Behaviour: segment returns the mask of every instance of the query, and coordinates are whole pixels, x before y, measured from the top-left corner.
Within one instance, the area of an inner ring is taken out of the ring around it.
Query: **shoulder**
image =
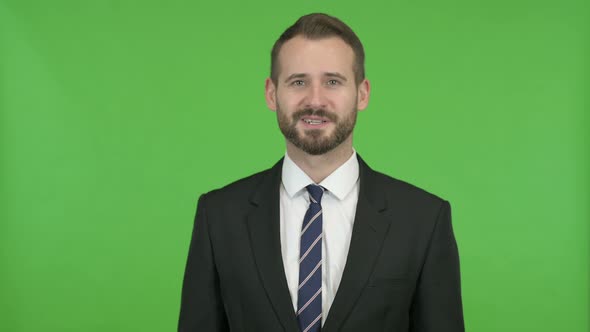
[[[450,219],[450,204],[445,199],[415,185],[379,172],[371,171],[372,184],[372,188],[366,185],[364,191],[370,202],[374,202],[376,208],[384,213],[385,215],[410,229],[429,233],[434,229],[441,217]],[[363,183],[361,180],[361,194],[363,191]]]
[[[427,190],[410,183],[377,171],[373,171],[379,183],[381,183],[384,191],[390,193],[394,195],[403,195],[413,199],[417,199],[423,201],[429,201],[441,203],[446,200],[445,199]]]
[[[399,209],[404,210],[425,210],[438,211],[448,203],[445,199],[422,188],[407,182],[372,169],[363,161],[360,161],[361,181],[360,180],[361,194],[367,196],[371,201],[379,203],[380,206],[394,206]]]
[[[241,202],[245,202],[259,190],[263,184],[273,180],[278,183],[277,178],[280,182],[280,175],[282,163],[282,158],[272,167],[243,178],[239,179],[220,188],[214,189],[202,195],[201,200],[206,200],[209,202],[216,202],[220,201],[225,202],[231,202],[235,204]]]

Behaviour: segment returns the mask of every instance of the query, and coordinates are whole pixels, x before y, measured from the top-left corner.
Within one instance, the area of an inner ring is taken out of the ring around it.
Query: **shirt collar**
[[[359,165],[356,152],[353,148],[353,153],[350,158],[327,177],[319,184],[326,189],[340,200],[344,199],[354,187],[359,177]],[[292,198],[307,186],[314,183],[308,175],[296,165],[286,152],[282,168],[282,182],[286,192]]]

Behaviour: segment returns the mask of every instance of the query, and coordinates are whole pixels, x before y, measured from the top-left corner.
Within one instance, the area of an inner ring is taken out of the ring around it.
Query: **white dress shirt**
[[[326,189],[321,200],[323,224],[322,253],[322,324],[324,323],[340,283],[349,248],[358,198],[359,186],[359,165],[354,149],[352,156],[319,184]],[[285,154],[282,169],[282,184],[280,190],[280,230],[282,257],[287,281],[294,309],[297,312],[299,273],[299,261],[300,235],[305,214],[309,206],[309,195],[306,189],[307,185],[314,183],[307,174],[303,171]]]

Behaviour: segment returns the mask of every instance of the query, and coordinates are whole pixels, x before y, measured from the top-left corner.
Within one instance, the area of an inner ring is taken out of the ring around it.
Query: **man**
[[[451,225],[449,203],[416,187],[371,170],[353,149],[352,136],[358,110],[366,109],[371,87],[364,74],[364,52],[361,42],[351,29],[337,18],[322,14],[311,14],[302,17],[282,34],[271,51],[271,77],[266,81],[265,94],[268,107],[276,112],[279,126],[286,139],[286,154],[274,167],[201,196],[199,201],[184,279],[179,326],[180,332],[238,331],[299,332],[374,331],[452,332],[464,331],[461,299],[458,253]]]

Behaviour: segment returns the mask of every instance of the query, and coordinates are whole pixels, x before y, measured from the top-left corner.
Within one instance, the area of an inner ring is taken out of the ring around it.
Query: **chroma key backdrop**
[[[372,168],[414,184],[449,200],[453,209],[453,224],[460,251],[466,331],[483,332],[589,332],[590,192],[590,4],[587,0],[377,1],[323,0],[281,1],[136,1],[0,0],[0,332],[58,331],[175,331],[177,322],[183,273],[197,200],[203,193],[273,165],[285,153],[284,140],[263,98],[264,80],[269,74],[270,47],[282,31],[304,13],[324,12],[340,17],[356,31],[365,45],[367,75],[373,86],[369,108],[359,114],[354,146]]]

